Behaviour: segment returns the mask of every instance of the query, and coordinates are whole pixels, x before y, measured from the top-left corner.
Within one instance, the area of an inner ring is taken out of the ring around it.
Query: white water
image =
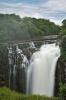
[[[30,42],[30,44],[29,42],[30,48],[35,48],[35,46],[34,42]]]
[[[48,44],[44,45],[41,47],[39,51],[35,52],[31,58],[29,68],[28,66],[27,75],[27,93],[36,94],[51,96],[53,96],[54,88],[55,74],[55,70],[57,61],[60,55],[60,51],[59,46],[55,46],[55,44]]]
[[[18,45],[16,46],[16,51],[14,50],[13,49],[12,46],[9,46],[7,48],[8,49],[8,65],[9,65],[9,87],[11,87],[11,83],[14,87],[16,83],[16,78],[17,76],[16,76],[17,75],[17,67],[19,67],[21,71],[22,70],[23,71],[23,69],[25,69],[25,74],[26,74],[27,66],[28,66],[28,59],[27,58],[26,55],[24,55],[22,50],[18,47]],[[16,53],[16,56],[15,56],[15,53]],[[15,89],[15,87],[12,88]],[[18,63],[20,64],[18,65]],[[23,76],[22,76],[23,79]],[[12,82],[13,79],[13,82]],[[19,62],[19,61],[21,61]],[[19,60],[20,59],[20,60]]]
[[[18,59],[19,58],[19,54],[20,54],[22,61],[21,65],[22,65],[23,68],[24,66],[25,70],[28,65],[28,60],[26,56],[27,55],[24,55],[21,49],[20,50],[17,44],[16,49],[16,51],[18,55]]]
[[[11,46],[6,48],[8,49],[8,56],[9,68],[9,86],[10,88],[11,80],[11,71],[12,59],[12,50]]]
[[[17,44],[16,49],[17,54],[21,54],[22,52],[21,48],[20,50]]]

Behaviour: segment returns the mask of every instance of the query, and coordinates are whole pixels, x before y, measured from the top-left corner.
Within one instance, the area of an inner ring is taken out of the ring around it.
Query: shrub
[[[66,60],[66,36],[65,34],[62,38],[61,43],[61,55],[65,62]]]
[[[33,95],[25,94],[21,94],[14,91],[10,91],[12,90],[5,88],[7,87],[2,87],[4,88],[0,88],[0,100],[62,100],[60,98],[56,97],[49,97],[37,95]]]
[[[61,100],[66,100],[66,83],[64,84],[60,83],[59,86],[60,86],[59,91],[59,96],[63,99]]]
[[[66,36],[65,34],[62,38],[61,44],[62,48],[66,50]]]

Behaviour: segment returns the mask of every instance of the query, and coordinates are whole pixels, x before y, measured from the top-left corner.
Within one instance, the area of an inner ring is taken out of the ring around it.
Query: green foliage
[[[61,32],[60,30],[59,37],[61,40],[62,36],[66,35],[66,19],[62,21]]]
[[[60,98],[56,97],[49,97],[37,95],[32,95],[22,94],[12,91],[11,90],[6,88],[7,87],[2,87],[4,88],[0,88],[0,100],[62,100]]]
[[[66,100],[66,83],[64,84],[60,83],[59,86],[60,86],[59,91],[59,96],[63,99],[61,100]]]
[[[13,14],[0,14],[0,42],[6,42],[4,41],[8,42],[6,41],[22,40],[29,39],[34,37],[37,36],[51,35],[55,35],[59,33],[60,29],[58,25],[56,25],[48,20],[44,19],[39,19],[27,17],[21,18],[17,15]]]
[[[64,35],[61,40],[61,55],[64,60],[66,60],[66,35]]]
[[[62,27],[65,28],[66,28],[66,20],[65,18],[62,22]]]
[[[59,36],[60,40],[65,34],[66,36],[66,29],[64,29],[60,31]]]
[[[61,30],[59,34],[59,38],[61,39],[61,56],[64,62],[65,60],[66,62],[66,19],[62,21],[62,23]]]
[[[66,51],[66,36],[65,34],[62,38],[61,44],[63,49],[65,49]]]

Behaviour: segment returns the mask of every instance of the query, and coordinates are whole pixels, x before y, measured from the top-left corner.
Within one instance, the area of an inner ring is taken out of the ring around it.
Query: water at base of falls
[[[35,52],[32,56],[30,62],[30,64],[27,71],[27,93],[34,94],[38,94],[42,95],[53,96],[54,88],[55,73],[56,64],[58,59],[60,55],[60,51],[59,46],[57,46],[54,44],[44,44],[46,45],[42,45],[39,51]]]

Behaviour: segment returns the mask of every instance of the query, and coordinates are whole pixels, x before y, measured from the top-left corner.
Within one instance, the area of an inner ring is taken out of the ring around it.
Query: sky
[[[63,20],[66,19],[66,0],[0,0],[0,13],[5,14],[13,14],[20,15],[21,18],[26,17],[30,17],[41,18],[48,19],[56,24],[61,25]]]

